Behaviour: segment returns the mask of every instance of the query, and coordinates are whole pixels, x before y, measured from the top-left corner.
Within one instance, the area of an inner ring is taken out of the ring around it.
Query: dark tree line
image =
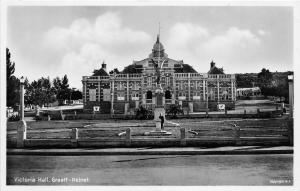
[[[64,75],[61,79],[58,77],[54,78],[52,82],[49,77],[42,77],[36,80],[29,82],[27,78],[25,78],[24,87],[25,88],[24,101],[26,105],[37,105],[41,106],[44,105],[48,105],[53,102],[58,101],[60,105],[65,100],[75,100],[82,99],[82,95],[81,91],[69,87],[67,75]],[[6,52],[7,86],[7,107],[13,107],[19,105],[20,95],[20,80],[14,76],[15,68],[15,63],[11,61],[11,55],[9,50],[7,47]]]
[[[6,71],[7,89],[7,107],[12,107],[16,104],[15,103],[19,101],[19,79],[14,76],[15,68],[15,63],[11,61],[11,54],[8,48],[6,48]]]
[[[25,87],[26,91],[25,96],[25,104],[40,105],[48,105],[53,102],[58,101],[59,105],[62,105],[64,100],[75,100],[82,99],[82,93],[78,90],[73,89],[69,88],[68,80],[67,75],[65,75],[61,78],[57,77],[53,79],[52,84],[49,77],[47,78],[41,77],[41,78],[30,83],[26,79],[25,82]]]
[[[263,95],[266,96],[271,96],[284,97],[288,100],[288,81],[287,76],[293,72],[272,72],[265,68],[263,68],[259,73],[239,74],[236,75],[237,88],[246,88],[255,86],[260,88]]]

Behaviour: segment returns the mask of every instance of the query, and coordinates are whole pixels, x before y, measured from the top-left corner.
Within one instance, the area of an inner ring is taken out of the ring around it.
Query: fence
[[[275,109],[277,110],[269,111],[262,111],[259,109],[256,110],[256,112],[247,112],[245,109],[243,113],[230,113],[226,110],[223,112],[216,113],[207,111],[202,113],[187,113],[183,115],[177,115],[178,118],[272,118],[277,117],[283,115],[283,111],[277,108]],[[124,115],[126,114],[112,114],[114,115],[109,114],[89,113],[76,112],[76,111],[69,112],[65,112],[55,111],[57,112],[52,112],[41,114],[39,118],[41,120],[69,120],[86,119],[91,120],[108,119],[112,118],[117,119],[134,119],[137,117],[134,115],[130,114]],[[152,104],[151,104],[146,107],[153,108]],[[168,118],[173,116],[167,116]]]
[[[113,147],[142,147],[146,146],[157,147],[192,146],[224,146],[247,145],[293,145],[293,126],[288,122],[287,128],[272,127],[260,129],[262,127],[253,126],[249,127],[245,126],[242,128],[236,124],[217,126],[212,125],[205,127],[203,124],[201,130],[194,129],[192,128],[188,129],[181,127],[179,137],[166,138],[162,137],[156,138],[146,137],[133,138],[131,128],[113,129],[109,128],[105,129],[80,129],[76,128],[64,130],[38,131],[28,131],[22,126],[18,127],[17,134],[13,135],[8,133],[8,147],[12,148],[16,147],[21,148],[74,148],[96,147],[98,148]]]

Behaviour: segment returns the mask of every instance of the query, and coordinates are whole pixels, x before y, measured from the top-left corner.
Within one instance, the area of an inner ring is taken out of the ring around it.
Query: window
[[[96,101],[96,89],[89,89],[89,101]]]
[[[137,101],[139,100],[139,93],[135,93],[137,92],[133,93],[132,94],[132,95],[131,99]]]
[[[164,78],[166,79],[166,85],[169,86],[170,84],[170,78],[168,77]]]
[[[110,89],[103,89],[103,101],[110,101],[111,100]]]
[[[201,98],[201,93],[199,92],[194,92],[193,95],[193,100],[200,100]]]
[[[125,100],[125,96],[124,93],[118,93],[117,96],[117,100],[120,101],[124,101]]]
[[[183,90],[184,89],[184,85],[182,81],[180,83],[180,88],[178,89]]]
[[[152,86],[152,77],[147,77],[147,86]]]
[[[134,82],[133,86],[133,90],[138,90],[139,89],[139,85],[138,82]]]
[[[203,83],[199,81],[195,81],[195,89],[200,89],[201,87],[201,83]]]
[[[215,99],[215,95],[214,88],[208,88],[208,93],[207,91],[208,95],[208,100],[214,100]]]
[[[124,87],[120,81],[117,85],[117,90],[124,90]]]
[[[170,91],[168,89],[165,93],[165,99],[172,99],[172,96]]]
[[[146,99],[152,99],[152,92],[151,91],[147,91],[146,95]]]
[[[221,88],[220,95],[221,93],[220,98],[221,96],[221,100],[228,100],[229,96],[229,88]]]

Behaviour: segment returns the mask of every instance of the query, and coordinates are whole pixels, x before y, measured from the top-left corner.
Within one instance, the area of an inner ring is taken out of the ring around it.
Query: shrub
[[[140,105],[138,109],[136,111],[136,116],[135,114],[136,119],[153,119],[154,115],[153,117],[152,110],[146,108],[141,105]]]
[[[171,104],[167,110],[166,112],[168,116],[169,115],[173,118],[177,118],[178,113],[179,114],[183,114],[183,111],[181,107],[177,104]]]
[[[20,119],[20,118],[19,114],[15,114],[17,115],[11,115],[8,119],[8,121],[19,121]]]

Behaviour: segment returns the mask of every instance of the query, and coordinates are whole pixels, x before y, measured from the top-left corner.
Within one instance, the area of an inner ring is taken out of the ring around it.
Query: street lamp
[[[23,76],[20,78],[20,112],[19,110],[20,120],[23,121],[24,119],[24,84],[25,80]]]
[[[18,125],[17,128],[17,148],[23,148],[24,146],[24,141],[26,138],[26,131],[27,127],[26,122],[24,119],[24,85],[25,79],[24,81],[23,75],[20,79],[20,108],[19,112],[21,125]]]
[[[293,84],[294,78],[293,80],[293,75],[288,75],[289,92],[289,103],[290,117],[293,118],[294,100],[294,88]]]

